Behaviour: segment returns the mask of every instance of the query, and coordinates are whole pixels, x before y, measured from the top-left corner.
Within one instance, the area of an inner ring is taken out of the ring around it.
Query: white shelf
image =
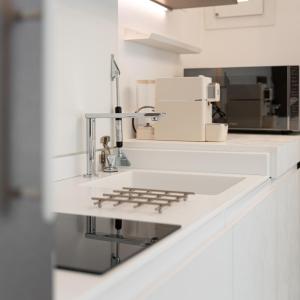
[[[125,27],[124,32],[124,40],[126,41],[138,43],[149,46],[157,48],[180,54],[196,54],[201,52],[201,48],[197,46],[191,45],[181,41],[155,33],[142,33]]]

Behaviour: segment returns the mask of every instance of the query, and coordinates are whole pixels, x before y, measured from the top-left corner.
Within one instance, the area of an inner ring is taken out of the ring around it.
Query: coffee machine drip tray
[[[171,225],[114,219],[105,219],[100,217],[66,214],[57,213],[54,229],[55,237],[55,265],[57,268],[81,272],[85,272],[95,274],[103,274],[151,246],[181,227],[176,225]]]

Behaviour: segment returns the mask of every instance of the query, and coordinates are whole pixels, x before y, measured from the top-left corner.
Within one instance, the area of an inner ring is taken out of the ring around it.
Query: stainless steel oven
[[[300,112],[299,99],[299,66],[269,66],[247,67],[223,68],[193,68],[184,70],[184,75],[188,77],[193,76],[205,75],[213,78],[213,81],[220,83],[221,87],[221,102],[214,105],[213,118],[214,122],[228,123],[231,131],[237,131],[300,132],[300,120],[299,116]]]

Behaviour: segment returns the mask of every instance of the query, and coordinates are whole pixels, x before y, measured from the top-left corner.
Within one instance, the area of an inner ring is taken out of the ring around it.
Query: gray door
[[[0,299],[7,300],[15,299],[30,300],[41,299],[46,300],[51,298],[51,256],[52,238],[51,225],[46,222],[42,215],[42,185],[43,174],[41,163],[42,154],[41,139],[43,132],[43,118],[41,114],[43,102],[42,95],[42,55],[41,47],[42,39],[42,17],[37,16],[42,6],[42,0],[0,0]]]

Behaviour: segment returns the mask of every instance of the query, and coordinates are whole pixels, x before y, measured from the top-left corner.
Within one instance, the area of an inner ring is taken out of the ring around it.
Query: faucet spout
[[[154,119],[152,120],[157,120],[162,117],[166,115],[165,113],[153,112],[148,113],[89,113],[85,114],[86,124],[86,137],[87,159],[87,172],[86,176],[88,177],[97,176],[96,157],[96,120],[104,118],[114,119],[119,118],[139,118],[148,117]],[[122,160],[122,166],[130,166],[130,163],[126,157],[123,152]]]
[[[166,115],[166,113],[154,112],[149,112],[147,113],[89,113],[85,114],[85,118],[88,119],[111,118],[109,119],[122,118],[141,118],[145,117],[158,118],[162,117]]]

